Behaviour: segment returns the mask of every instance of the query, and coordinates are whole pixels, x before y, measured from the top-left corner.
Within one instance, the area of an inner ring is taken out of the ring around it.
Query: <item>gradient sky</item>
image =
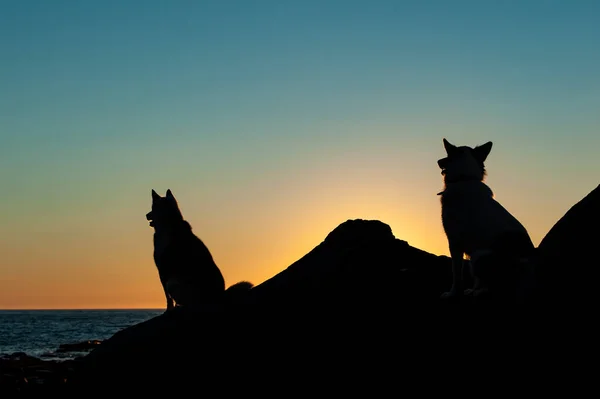
[[[529,230],[535,245],[567,210],[599,184],[600,168],[600,1],[470,1],[232,0],[228,1],[138,0],[0,0],[0,308],[160,308],[166,306],[152,257],[152,230],[145,219],[153,187],[162,195],[170,187],[196,234],[206,242],[229,284],[244,279],[258,284],[279,272],[313,248],[338,224],[350,218],[380,219],[391,226],[395,236],[436,255],[449,253],[440,220],[439,196],[442,182],[436,160],[444,156],[442,137],[460,145],[478,145],[490,140],[495,143],[487,163],[489,184],[498,198]]]

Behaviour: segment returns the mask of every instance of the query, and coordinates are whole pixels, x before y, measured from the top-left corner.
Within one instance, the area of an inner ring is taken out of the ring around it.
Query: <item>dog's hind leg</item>
[[[478,296],[482,294],[487,293],[488,289],[483,280],[483,279],[477,276],[473,275],[473,287],[464,291],[464,294],[468,296],[472,295],[473,296]]]
[[[163,278],[160,278],[161,282],[164,292],[166,300],[166,310],[171,310],[174,306],[174,301],[169,292],[168,287],[168,282],[163,280]]]
[[[465,266],[464,267],[468,269],[471,278],[473,283],[473,287],[464,290],[464,295],[469,296],[473,295],[477,289],[481,286],[481,279],[477,276],[475,275],[473,265],[473,261],[474,260],[470,259],[469,260],[465,262]]]
[[[474,252],[470,258],[469,264],[469,268],[473,282],[473,288],[465,290],[465,295],[479,296],[488,292],[488,289],[485,278],[482,277],[480,272],[481,272],[482,263],[486,262],[491,263],[489,261],[492,255],[493,254],[491,250],[479,250]],[[491,265],[487,265],[488,269]]]
[[[463,259],[464,251],[460,249],[454,245],[450,244],[450,253],[452,261],[452,268],[453,280],[451,290],[442,294],[441,299],[445,299],[456,298],[463,296]]]
[[[173,299],[168,292],[165,291],[165,293],[167,304],[167,310],[174,308],[174,301]]]

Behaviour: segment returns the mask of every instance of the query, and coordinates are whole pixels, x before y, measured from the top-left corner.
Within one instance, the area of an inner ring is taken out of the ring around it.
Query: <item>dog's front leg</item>
[[[163,288],[166,300],[166,309],[167,311],[173,308],[174,308],[174,301],[170,294],[169,293],[167,283],[165,280],[164,282],[162,278],[161,277],[161,281]]]
[[[463,257],[464,251],[458,247],[451,244],[450,247],[450,253],[452,261],[452,270],[453,278],[451,290],[442,294],[441,298],[446,299],[459,297],[463,295],[463,278],[462,274],[463,270]]]
[[[165,294],[166,296],[167,306],[167,310],[174,308],[174,302],[170,295],[169,295],[167,291]]]

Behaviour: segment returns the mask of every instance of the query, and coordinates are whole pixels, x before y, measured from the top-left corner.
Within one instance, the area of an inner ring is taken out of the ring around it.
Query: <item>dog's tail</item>
[[[245,292],[253,288],[254,286],[251,282],[245,281],[241,281],[239,282],[234,284],[227,288],[226,292],[230,293]]]
[[[251,282],[245,281],[241,281],[232,285],[225,290],[225,294],[226,302],[233,303],[243,301],[245,296],[254,286]]]

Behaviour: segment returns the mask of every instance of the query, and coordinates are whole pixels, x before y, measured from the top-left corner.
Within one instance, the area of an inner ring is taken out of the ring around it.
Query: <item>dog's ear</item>
[[[155,191],[155,190],[152,189],[152,197],[153,201],[155,201],[161,198]]]
[[[166,198],[168,198],[172,200],[174,200],[175,199],[170,189],[169,188],[166,192]]]
[[[488,156],[491,150],[492,146],[492,142],[490,141],[482,145],[475,147],[474,150],[475,155],[480,162],[484,162]]]
[[[443,144],[445,149],[447,153],[448,154],[449,154],[455,150],[456,150],[456,146],[455,146],[448,141],[444,138],[443,139]]]

